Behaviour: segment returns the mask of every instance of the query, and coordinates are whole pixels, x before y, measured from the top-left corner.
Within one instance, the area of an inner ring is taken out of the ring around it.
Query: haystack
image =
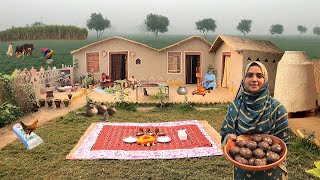
[[[286,51],[278,64],[275,84],[275,88],[274,97],[282,103],[288,112],[292,113],[297,112],[310,111],[314,111],[316,107],[317,94],[316,93],[316,87],[314,73],[314,66],[312,62],[308,60],[306,53],[302,51]]]

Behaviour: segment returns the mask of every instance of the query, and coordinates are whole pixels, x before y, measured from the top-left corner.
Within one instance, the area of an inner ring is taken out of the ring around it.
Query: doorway
[[[221,87],[224,88],[229,88],[230,86],[230,76],[231,60],[231,56],[227,55],[223,56],[222,70],[222,74]]]
[[[111,54],[110,57],[110,74],[112,82],[116,80],[120,80],[127,79],[127,54]]]
[[[186,55],[185,62],[185,68],[186,84],[196,84],[197,82],[196,71],[197,67],[200,67],[200,55]]]

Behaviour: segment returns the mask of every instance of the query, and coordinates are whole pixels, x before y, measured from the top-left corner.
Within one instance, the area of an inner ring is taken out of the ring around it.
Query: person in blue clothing
[[[43,53],[43,57],[40,59],[45,59],[46,60],[51,59],[51,58],[54,53],[54,51],[52,49],[48,48],[40,48],[41,52]]]
[[[217,88],[216,82],[216,78],[214,74],[213,75],[213,71],[212,69],[208,69],[207,74],[205,76],[204,80],[203,85],[206,89],[207,90],[212,90]]]

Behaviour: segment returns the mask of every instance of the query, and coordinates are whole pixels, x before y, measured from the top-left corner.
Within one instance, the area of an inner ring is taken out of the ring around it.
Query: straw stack
[[[311,61],[307,60],[307,56],[305,52],[301,51],[286,51],[281,59],[278,64],[275,84],[275,88],[274,97],[282,103],[288,112],[292,113],[296,112],[309,111],[313,111],[316,107],[317,94],[316,93],[316,87],[314,73],[314,66]]]

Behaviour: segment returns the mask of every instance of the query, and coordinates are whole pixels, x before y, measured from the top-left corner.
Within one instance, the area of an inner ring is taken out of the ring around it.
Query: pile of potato
[[[265,137],[260,136],[262,135],[257,134],[253,136],[248,141],[246,140],[241,140],[237,139],[235,143],[237,145],[235,146],[234,146],[229,149],[229,153],[233,158],[234,160],[238,162],[246,165],[257,166],[261,166],[274,163],[280,159],[280,155],[283,149],[282,148],[280,144],[274,144],[272,138],[267,136]]]

